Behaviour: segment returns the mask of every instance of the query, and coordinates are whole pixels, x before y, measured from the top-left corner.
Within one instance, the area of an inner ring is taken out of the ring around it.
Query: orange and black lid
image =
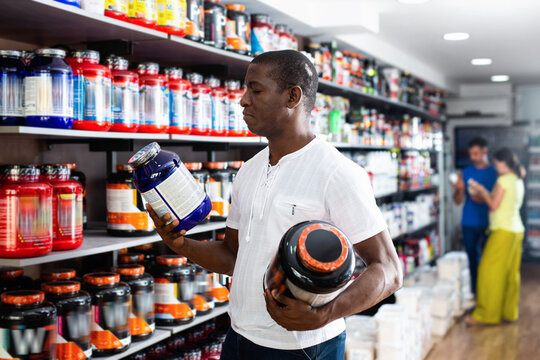
[[[226,162],[205,162],[204,165],[205,168],[213,170],[222,170],[227,169],[228,165],[228,163]]]
[[[343,265],[347,258],[349,249],[345,235],[339,230],[331,225],[320,223],[314,223],[303,229],[298,239],[297,248],[297,254],[303,265],[312,270],[317,272],[326,273],[334,271]]]
[[[74,293],[80,291],[82,285],[77,281],[71,281],[52,281],[46,282],[41,285],[41,289],[46,293],[55,294],[59,294]]]
[[[241,4],[234,3],[232,4],[226,4],[226,9],[228,10],[239,11],[244,12],[245,10],[245,5]]]
[[[231,168],[235,169],[239,169],[243,166],[244,162],[245,161],[231,161],[229,162],[228,163],[228,167]]]
[[[124,265],[119,265],[116,269],[117,273],[123,276],[134,276],[143,275],[145,270],[145,269],[143,265],[133,264],[122,264]]]
[[[108,272],[100,272],[98,273],[92,273],[84,275],[83,279],[85,283],[98,286],[115,284],[120,281],[120,275],[116,273]]]
[[[131,264],[139,262],[144,260],[144,254],[140,253],[128,252],[129,253],[120,254],[118,257],[118,262],[122,264]]]
[[[61,268],[57,269],[54,269],[42,272],[41,275],[41,279],[48,281],[66,280],[75,278],[76,276],[76,270],[69,268]]]
[[[187,258],[183,256],[179,255],[161,255],[156,258],[156,262],[159,264],[166,265],[181,265],[186,263],[187,262]]]
[[[130,164],[118,164],[116,167],[117,171],[125,171],[132,172],[134,171],[134,167]]]
[[[203,165],[202,164],[201,162],[187,162],[189,163],[184,163],[184,164],[188,170],[192,171],[196,171],[201,170]]]
[[[45,297],[44,292],[36,290],[18,290],[16,291],[9,291],[2,294],[1,298],[2,302],[7,304],[14,305],[29,305],[38,304],[44,301]]]
[[[145,244],[134,247],[135,250],[149,250],[153,248],[153,244],[149,243],[151,244]]]
[[[5,266],[1,266],[0,269],[0,279],[4,279],[5,280],[10,279],[14,279],[23,276],[24,272],[23,268],[17,267]]]

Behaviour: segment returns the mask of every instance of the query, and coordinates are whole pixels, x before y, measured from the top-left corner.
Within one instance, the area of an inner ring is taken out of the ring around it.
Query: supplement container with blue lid
[[[133,182],[143,197],[150,205],[160,218],[168,213],[172,216],[171,221],[178,218],[179,224],[173,231],[189,230],[205,219],[212,209],[212,204],[209,198],[176,154],[169,151],[162,150],[157,142],[153,142],[139,151],[129,160],[130,164],[136,168],[134,175]]]
[[[25,66],[21,56],[21,52],[10,50],[0,50],[0,125],[24,125],[23,90],[23,81],[25,70]]]
[[[72,129],[73,117],[73,84],[72,69],[64,59],[66,54],[64,50],[56,49],[37,49],[35,58],[31,62],[27,69],[26,77],[24,79],[24,109],[27,126],[33,126],[67,129]]]

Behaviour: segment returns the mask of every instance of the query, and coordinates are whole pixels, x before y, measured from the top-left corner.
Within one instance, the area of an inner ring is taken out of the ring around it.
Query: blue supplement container
[[[56,0],[54,1],[59,2],[65,4],[74,6],[80,8],[80,0]]]
[[[25,96],[24,100],[26,125],[30,126],[71,129],[73,121],[73,85],[72,70],[65,60],[65,51],[57,49],[37,49],[35,58],[31,62],[27,69],[26,77],[24,79],[24,88]]]
[[[10,50],[0,50],[0,125],[24,125],[24,112],[23,101],[24,97],[23,86],[23,81],[25,69],[25,65],[21,58],[21,52]]]
[[[133,183],[140,192],[145,201],[149,203],[160,218],[169,212],[173,220],[178,219],[180,223],[173,231],[189,230],[205,219],[212,209],[212,204],[209,198],[176,154],[169,151],[162,150],[157,143],[153,142],[139,151],[129,160],[129,164],[135,167]]]

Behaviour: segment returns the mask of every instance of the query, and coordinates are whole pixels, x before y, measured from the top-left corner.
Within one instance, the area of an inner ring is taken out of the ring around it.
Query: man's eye
[[[252,91],[251,89],[252,93],[258,94],[262,92],[260,90],[256,90],[252,89]]]

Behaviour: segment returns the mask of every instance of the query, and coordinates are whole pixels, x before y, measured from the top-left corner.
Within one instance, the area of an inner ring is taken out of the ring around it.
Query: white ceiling
[[[460,83],[489,82],[490,75],[505,74],[510,76],[510,82],[516,84],[540,83],[540,0],[432,0],[425,4],[405,5],[393,0],[245,0],[248,12],[268,12],[276,21],[288,23],[299,34],[305,36],[323,35],[319,39],[335,36],[343,47],[353,46],[386,62],[405,69],[437,85],[455,91]],[[443,34],[449,32],[467,32],[471,37],[465,41],[450,42],[442,39]],[[493,58],[493,65],[481,67],[471,65],[470,60],[477,57]],[[324,17],[332,18],[328,27],[321,27]],[[336,16],[343,21],[336,21]]]

